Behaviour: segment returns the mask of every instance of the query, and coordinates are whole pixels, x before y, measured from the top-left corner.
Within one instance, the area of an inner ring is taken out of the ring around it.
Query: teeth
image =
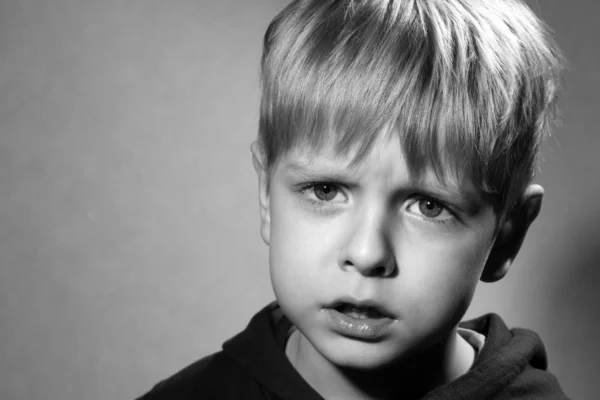
[[[369,307],[364,308],[351,305],[344,305],[339,311],[353,318],[358,319],[381,318],[382,316],[378,311]]]

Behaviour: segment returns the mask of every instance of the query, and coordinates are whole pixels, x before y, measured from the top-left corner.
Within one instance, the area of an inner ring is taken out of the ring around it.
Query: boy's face
[[[262,193],[262,234],[270,249],[271,279],[278,302],[292,322],[299,330],[305,343],[323,357],[338,366],[376,368],[419,352],[451,335],[469,305],[494,241],[495,216],[491,207],[480,198],[468,179],[440,181],[427,172],[419,181],[413,181],[405,163],[397,135],[380,135],[368,154],[354,170],[347,167],[351,159],[335,159],[323,154],[310,155],[291,152],[281,159],[272,175],[270,193]]]

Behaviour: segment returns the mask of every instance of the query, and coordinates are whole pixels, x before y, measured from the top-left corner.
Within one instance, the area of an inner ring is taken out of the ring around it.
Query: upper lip
[[[349,304],[361,308],[371,308],[383,315],[390,318],[395,318],[392,312],[387,309],[386,307],[374,300],[370,299],[359,300],[349,296],[344,296],[333,301],[328,304],[324,307],[333,309],[341,306],[345,304]]]

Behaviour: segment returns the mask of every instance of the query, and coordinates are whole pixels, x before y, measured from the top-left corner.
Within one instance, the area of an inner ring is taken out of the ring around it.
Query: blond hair
[[[442,178],[450,171],[468,173],[481,193],[492,198],[497,212],[502,213],[516,202],[537,169],[539,148],[554,118],[563,59],[546,25],[520,0],[294,0],[272,21],[265,35],[262,61],[259,142],[268,171],[272,170],[281,156],[297,146],[316,149],[332,142],[335,154],[345,154],[356,148],[353,164],[359,162],[368,151],[378,133],[390,122],[395,123],[410,172],[418,174],[431,167]]]

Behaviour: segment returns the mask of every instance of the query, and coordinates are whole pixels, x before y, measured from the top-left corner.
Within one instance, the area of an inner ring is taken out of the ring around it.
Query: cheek
[[[399,250],[399,275],[404,273],[405,279],[411,282],[411,288],[415,291],[414,295],[423,299],[431,299],[438,298],[438,304],[455,304],[470,301],[482,271],[489,250],[479,238],[482,235],[478,232],[468,232],[462,235],[433,236],[429,234],[426,238],[421,234],[412,231],[412,235],[405,235],[411,240],[405,240],[402,245],[405,251]]]
[[[469,246],[462,246],[452,241],[430,242],[424,248],[422,244],[414,243],[415,247],[424,251],[418,251],[420,257],[414,252],[411,267],[407,267],[401,280],[402,290],[395,293],[404,301],[401,310],[406,313],[407,321],[411,321],[409,328],[415,337],[423,336],[427,342],[439,340],[443,332],[447,332],[461,320],[466,312],[472,300],[479,278],[479,273],[485,257],[478,251]],[[399,271],[399,278],[403,272]]]
[[[308,269],[316,266],[314,261],[319,260],[321,265],[326,261],[331,262],[339,230],[339,220],[322,216],[310,211],[307,206],[300,204],[298,199],[289,194],[276,192],[272,199],[271,210],[271,252],[274,262],[289,264],[307,264]]]
[[[291,204],[290,201],[274,201],[271,207],[271,238],[269,251],[271,278],[276,295],[280,300],[291,299],[299,299],[309,296],[318,289],[323,277],[324,269],[328,262],[330,253],[327,241],[331,239],[325,226],[320,226]]]

